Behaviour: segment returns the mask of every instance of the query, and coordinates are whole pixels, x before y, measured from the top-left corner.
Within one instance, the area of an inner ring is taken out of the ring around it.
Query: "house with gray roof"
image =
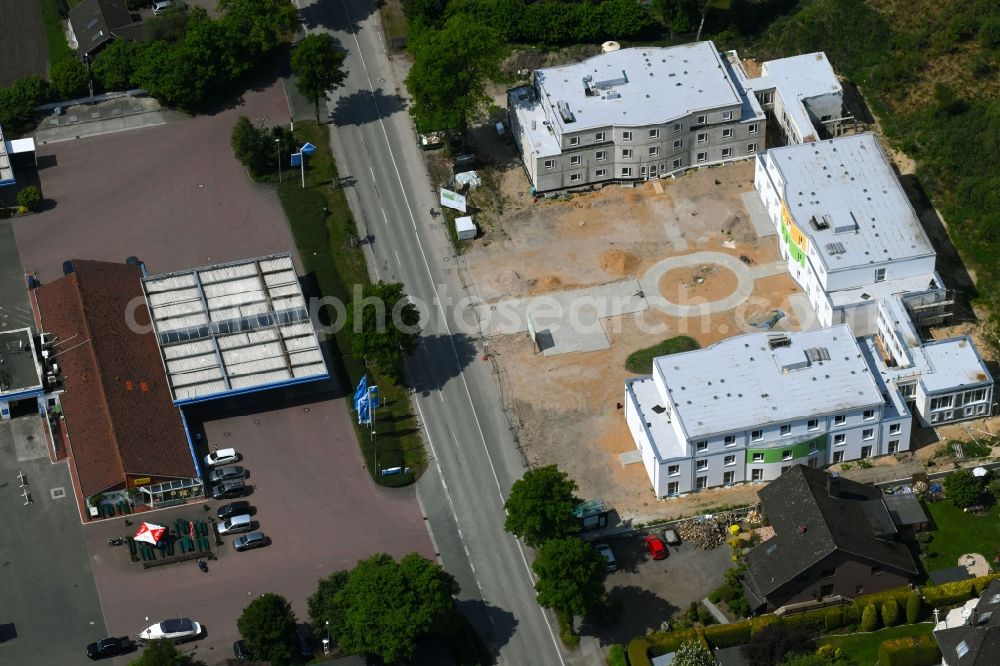
[[[878,489],[802,465],[796,465],[759,492],[763,510],[775,532],[775,536],[754,547],[746,557],[747,569],[743,575],[744,592],[753,610],[772,610],[792,604],[826,600],[837,597],[851,599],[858,595],[874,593],[913,582],[919,574],[918,566],[906,545],[899,541],[897,526]]]
[[[143,37],[143,23],[134,22],[125,0],[84,0],[71,9],[68,17],[78,44],[78,53],[82,56],[88,54],[92,56],[112,39],[117,38],[139,41]]]
[[[971,600],[962,607],[950,611],[944,620],[936,624],[933,635],[942,651],[942,666],[992,666],[997,663],[1000,652],[1000,581],[994,580],[982,593],[978,599]]]

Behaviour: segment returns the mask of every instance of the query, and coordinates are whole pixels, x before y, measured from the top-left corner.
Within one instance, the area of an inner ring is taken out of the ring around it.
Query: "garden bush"
[[[713,648],[726,648],[741,645],[749,641],[751,634],[751,622],[748,620],[725,625],[721,624],[704,628],[704,635],[709,644]]]
[[[759,632],[763,629],[770,625],[782,621],[777,616],[771,615],[762,615],[750,619],[751,631],[751,636]]]
[[[17,201],[18,205],[32,212],[37,212],[41,207],[43,200],[42,194],[38,187],[32,185],[28,185],[18,192],[17,197]]]
[[[649,657],[649,645],[644,637],[638,637],[631,640],[628,645],[627,652],[628,659],[630,666],[651,666],[651,661]]]
[[[843,623],[843,613],[841,608],[837,607],[835,608],[829,608],[824,610],[824,631],[831,632],[841,627]]]
[[[920,595],[917,591],[912,591],[907,598],[906,607],[906,620],[908,624],[913,624],[919,621],[922,609],[922,601]]]
[[[656,632],[649,634],[645,637],[650,653],[656,656],[673,652],[684,643],[693,641],[702,644],[708,650],[709,646],[702,631],[699,627],[692,627],[692,628],[669,632]]]
[[[974,579],[927,586],[921,589],[924,602],[928,607],[943,609],[947,607],[960,605],[974,596],[976,591],[975,584],[979,579]]]
[[[908,637],[888,640],[882,643],[878,653],[880,666],[933,666],[940,663],[941,654],[932,635],[926,635],[917,637]]]
[[[894,599],[889,599],[884,602],[882,606],[881,615],[882,621],[885,627],[892,627],[899,623],[899,603]]]
[[[607,666],[629,666],[625,648],[620,644],[613,644],[610,649],[606,660]]]
[[[873,604],[868,604],[863,610],[861,622],[861,632],[871,632],[877,630],[879,620],[875,605]]]
[[[782,617],[781,622],[787,627],[800,629],[812,633],[821,633],[825,627],[827,613],[829,609],[817,609],[788,616]]]

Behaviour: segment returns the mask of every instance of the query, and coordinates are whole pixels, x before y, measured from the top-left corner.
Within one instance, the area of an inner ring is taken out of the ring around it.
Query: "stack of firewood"
[[[704,550],[709,550],[719,546],[725,542],[727,523],[723,517],[714,517],[703,520],[690,520],[678,524],[677,530],[682,540]]]

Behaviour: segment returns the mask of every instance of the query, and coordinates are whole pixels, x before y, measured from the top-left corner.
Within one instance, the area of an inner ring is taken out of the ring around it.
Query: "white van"
[[[251,517],[248,513],[231,517],[218,525],[218,531],[220,535],[232,534],[236,533],[247,532],[251,530]]]

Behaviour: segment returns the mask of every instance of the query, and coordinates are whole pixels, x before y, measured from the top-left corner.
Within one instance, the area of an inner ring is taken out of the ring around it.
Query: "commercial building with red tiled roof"
[[[83,498],[115,491],[199,477],[191,447],[180,411],[173,405],[141,286],[142,272],[138,266],[96,261],[73,260],[73,273],[35,290],[43,330],[56,336],[54,350],[61,368],[65,390],[60,397],[69,438],[69,452]]]

